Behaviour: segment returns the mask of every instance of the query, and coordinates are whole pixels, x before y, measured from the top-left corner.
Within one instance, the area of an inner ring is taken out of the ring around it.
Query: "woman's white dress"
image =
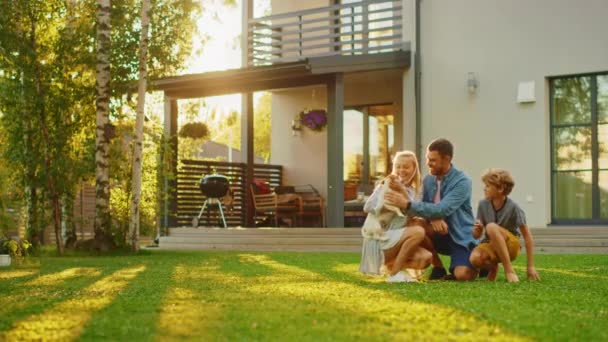
[[[381,274],[381,268],[384,263],[384,255],[383,251],[391,248],[399,242],[406,228],[405,225],[407,220],[407,216],[400,216],[395,214],[389,223],[384,227],[382,236],[372,235],[362,229],[363,241],[360,268],[360,272],[367,274],[373,274],[377,275]],[[382,186],[378,186],[366,202],[364,206],[364,211],[371,215],[378,215],[384,204],[384,193]],[[410,187],[405,187],[410,201],[415,200],[415,190]]]

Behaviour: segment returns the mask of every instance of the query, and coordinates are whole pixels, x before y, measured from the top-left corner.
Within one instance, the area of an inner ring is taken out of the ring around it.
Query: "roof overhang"
[[[277,64],[268,66],[260,66],[197,74],[169,77],[151,81],[151,89],[164,91],[166,96],[177,99],[193,98],[260,91],[265,91],[298,87],[320,84],[326,84],[333,79],[333,74],[347,72],[358,72],[388,69],[407,69],[410,65],[410,51],[393,51],[395,52],[349,56],[337,56],[309,58],[298,62]]]

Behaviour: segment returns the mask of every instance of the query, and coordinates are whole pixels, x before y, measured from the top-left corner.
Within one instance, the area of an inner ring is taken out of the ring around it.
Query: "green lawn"
[[[380,279],[359,275],[357,254],[327,253],[183,252],[166,252],[154,251],[131,256],[77,257],[54,257],[32,258],[20,265],[0,269],[0,340],[56,339],[63,340],[227,340],[488,340],[523,340],[608,341],[608,255],[538,255],[537,264],[542,281],[507,284],[501,274],[497,282],[476,281],[471,283],[439,282],[388,284]],[[521,279],[525,277],[524,256],[516,264]]]

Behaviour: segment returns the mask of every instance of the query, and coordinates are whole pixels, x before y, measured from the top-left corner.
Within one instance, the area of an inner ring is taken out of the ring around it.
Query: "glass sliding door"
[[[351,186],[355,185],[359,188],[373,186],[375,182],[387,176],[391,171],[391,157],[394,153],[394,118],[392,105],[375,105],[347,109],[344,113],[344,182]]]

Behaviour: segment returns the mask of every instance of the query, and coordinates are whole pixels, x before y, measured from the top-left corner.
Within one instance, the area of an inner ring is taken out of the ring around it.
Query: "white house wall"
[[[327,197],[327,131],[314,132],[304,127],[297,137],[292,135],[291,122],[299,112],[306,108],[312,109],[321,108],[325,109],[327,101],[325,86],[319,86],[272,92],[272,123],[270,164],[283,165],[283,180],[285,184],[311,184],[321,192],[323,196]],[[402,71],[389,70],[380,72],[352,74],[345,75],[345,107],[361,105],[395,103],[395,116],[401,116],[401,85]],[[397,139],[396,144],[400,146]]]
[[[424,146],[435,137],[449,138],[455,145],[455,164],[473,178],[473,206],[483,196],[480,175],[487,167],[501,167],[511,170],[517,184],[511,197],[524,207],[530,226],[543,227],[550,222],[550,148],[548,86],[546,77],[551,76],[608,70],[608,0],[509,0],[421,0],[421,39],[420,43],[422,80],[422,142]],[[523,81],[535,81],[536,103],[518,104],[516,100],[517,85]],[[473,72],[478,76],[479,88],[472,96],[466,91],[467,72]]]

